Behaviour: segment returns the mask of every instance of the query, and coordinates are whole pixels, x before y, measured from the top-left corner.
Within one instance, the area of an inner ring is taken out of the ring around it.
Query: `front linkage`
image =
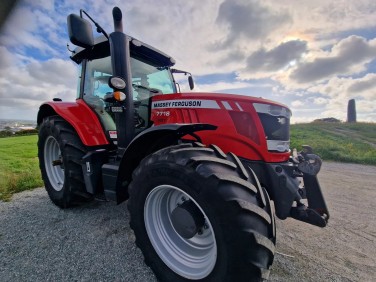
[[[303,151],[295,155],[292,159],[297,165],[299,170],[302,174],[304,186],[298,190],[301,194],[303,199],[307,199],[308,203],[308,209],[298,198],[297,202],[297,206],[291,209],[291,217],[320,227],[325,227],[329,218],[329,214],[317,177],[317,175],[321,168],[322,163],[321,158],[317,155],[313,154],[313,149],[309,146],[303,146]]]
[[[259,176],[261,185],[265,187],[274,203],[277,217],[281,219],[285,219],[289,217],[320,227],[325,227],[329,218],[329,212],[322,194],[317,175],[320,170],[322,162],[319,156],[315,155],[311,147],[304,145],[302,151],[298,153],[294,150],[293,155],[287,163],[266,163],[255,161],[242,160],[244,164],[250,166]],[[302,202],[305,198],[307,200],[308,206]]]

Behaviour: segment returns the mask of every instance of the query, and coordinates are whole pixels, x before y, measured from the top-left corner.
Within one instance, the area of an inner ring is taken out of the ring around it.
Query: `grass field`
[[[323,160],[330,160],[340,162],[346,162],[363,164],[376,165],[376,123],[356,123],[352,124],[342,123],[311,123],[309,124],[297,124],[291,126],[291,148],[296,148],[300,151],[300,145],[310,145],[316,154],[320,155]]]
[[[43,184],[41,179],[37,155],[37,135],[32,135],[30,136],[0,138],[0,200],[9,200],[12,194],[33,188],[42,186]]]
[[[376,124],[366,123],[347,124],[343,123],[312,123],[308,124],[299,124],[291,126],[291,148],[297,148],[299,152],[302,145],[309,145],[313,148],[315,153],[321,156],[324,161],[329,160],[340,162],[346,162],[376,165]],[[0,138],[0,200],[9,200],[12,194],[25,190],[37,187],[43,186],[40,174],[37,155],[37,135],[28,136]]]

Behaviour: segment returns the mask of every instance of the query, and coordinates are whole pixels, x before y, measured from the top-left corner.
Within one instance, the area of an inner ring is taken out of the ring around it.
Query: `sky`
[[[40,104],[58,97],[65,101],[75,101],[77,87],[77,66],[69,57],[66,18],[71,13],[79,14],[79,9],[85,9],[109,34],[113,31],[111,10],[116,5],[123,11],[124,32],[155,47],[172,56],[177,61],[175,68],[187,70],[194,75],[196,92],[211,92],[230,93],[267,98],[287,105],[292,111],[292,123],[309,122],[319,118],[333,117],[346,122],[348,99],[356,99],[357,121],[376,122],[376,0],[286,0],[282,1],[268,0],[211,0],[205,1],[157,0],[21,0],[0,30],[0,119],[20,119],[35,120]],[[189,92],[188,86],[182,83],[182,90]],[[69,43],[71,50],[76,46]]]

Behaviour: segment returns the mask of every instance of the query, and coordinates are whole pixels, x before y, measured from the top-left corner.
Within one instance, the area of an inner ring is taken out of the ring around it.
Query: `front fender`
[[[218,127],[208,124],[163,124],[165,125],[154,126],[144,131],[134,138],[123,153],[119,167],[116,188],[117,200],[119,204],[128,198],[127,186],[131,180],[131,175],[143,158],[163,148],[177,144],[182,137],[188,135],[194,135],[195,132],[205,130],[214,130]]]
[[[92,110],[85,102],[79,99],[75,102],[62,102],[58,101],[54,102],[47,102],[41,105],[39,110],[37,120],[39,126],[42,123],[44,118],[49,116],[56,115],[60,116],[70,124],[76,131],[84,145],[89,146],[95,146],[108,145],[109,143],[106,137],[105,133],[97,116]]]

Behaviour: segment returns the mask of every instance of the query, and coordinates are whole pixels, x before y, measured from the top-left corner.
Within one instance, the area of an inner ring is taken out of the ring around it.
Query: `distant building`
[[[341,122],[341,121],[333,117],[328,117],[330,118],[323,118],[314,120],[313,122],[324,122],[333,123],[337,123]]]

